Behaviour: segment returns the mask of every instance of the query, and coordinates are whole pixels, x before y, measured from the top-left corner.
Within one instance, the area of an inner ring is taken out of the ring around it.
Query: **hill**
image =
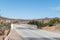
[[[48,23],[50,20],[55,19],[53,18],[48,18],[36,19],[29,20],[23,19],[13,19],[0,16],[0,22],[9,23],[27,23],[34,20],[35,21],[41,22],[40,21],[44,23]],[[59,28],[60,24],[58,23],[55,25],[54,25],[51,27],[48,26],[42,27],[42,29],[50,31],[59,32],[60,28],[60,26]],[[60,18],[56,17],[55,18],[56,19],[60,19]]]
[[[33,20],[40,21],[44,21],[46,23],[51,20],[51,18],[47,18],[39,19],[33,19],[29,20],[28,18],[28,20],[24,19],[16,19],[8,18],[1,16],[0,17],[0,23],[1,21],[6,23],[7,22],[14,23],[12,22],[23,23],[28,23],[28,22]]]

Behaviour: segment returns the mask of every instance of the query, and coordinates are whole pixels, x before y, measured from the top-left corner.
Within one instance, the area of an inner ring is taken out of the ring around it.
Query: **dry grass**
[[[58,33],[60,33],[60,24],[57,24],[57,25],[50,27],[48,26],[41,29],[45,30],[50,31]]]

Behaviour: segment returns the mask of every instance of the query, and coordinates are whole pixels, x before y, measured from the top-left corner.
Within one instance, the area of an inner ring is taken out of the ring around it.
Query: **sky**
[[[48,17],[49,18],[56,17],[60,17],[60,0],[0,0],[0,15],[8,18],[22,19],[36,19]]]

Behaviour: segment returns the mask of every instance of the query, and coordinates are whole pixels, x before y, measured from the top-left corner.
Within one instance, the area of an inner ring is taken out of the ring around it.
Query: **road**
[[[37,29],[27,29],[25,28],[21,29],[15,28],[13,29],[12,29],[6,40],[9,40],[7,39],[12,40],[60,40],[60,34],[55,33],[46,31],[45,30]]]
[[[23,30],[19,29],[17,32],[19,33],[20,32],[21,36],[24,38],[26,38],[26,40],[28,39],[35,40],[60,40],[60,35],[56,34],[57,33],[53,33],[46,31],[38,29],[40,30],[33,30],[27,29]],[[19,31],[19,30],[20,30],[21,31]]]
[[[58,35],[54,33],[55,34],[52,33],[40,30],[35,30],[23,29],[14,29],[16,30],[12,30],[8,38],[10,39],[8,40],[60,40],[60,35]]]

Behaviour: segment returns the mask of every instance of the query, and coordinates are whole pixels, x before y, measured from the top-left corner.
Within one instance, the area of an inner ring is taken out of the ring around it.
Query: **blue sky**
[[[60,0],[0,0],[0,15],[6,17],[10,18],[23,19],[35,19],[49,17],[49,18],[54,17],[60,17]]]

